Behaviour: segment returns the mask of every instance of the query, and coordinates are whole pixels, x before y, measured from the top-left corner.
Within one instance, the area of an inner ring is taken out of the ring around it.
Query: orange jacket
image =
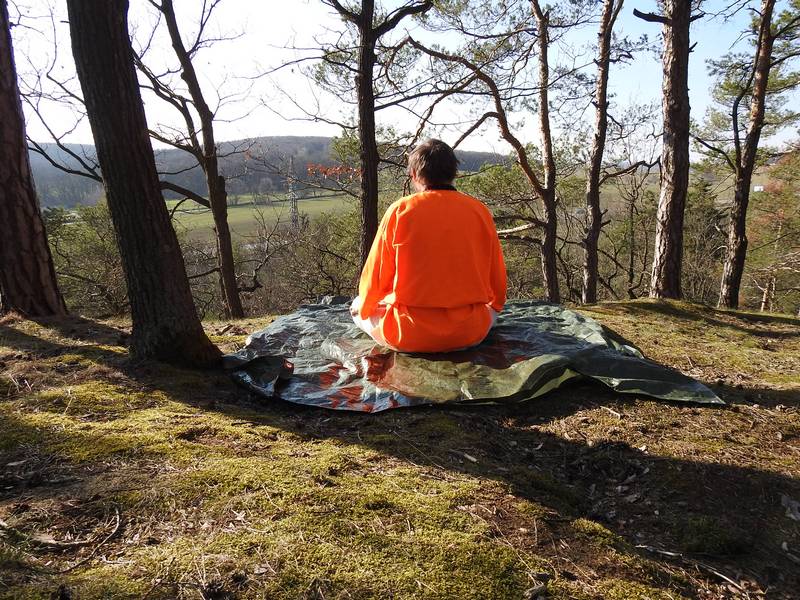
[[[487,334],[491,321],[489,306],[499,313],[506,301],[506,271],[502,252],[491,213],[485,205],[470,196],[455,190],[427,190],[402,198],[390,206],[382,220],[360,279],[359,292],[362,302],[358,315],[365,319],[376,312],[379,304],[386,304],[386,311],[380,320],[380,332],[389,345],[399,350],[413,352],[438,352],[478,344]]]

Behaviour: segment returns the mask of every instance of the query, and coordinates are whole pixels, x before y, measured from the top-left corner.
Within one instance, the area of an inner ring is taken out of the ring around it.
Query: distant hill
[[[59,206],[70,207],[81,204],[95,204],[102,194],[102,187],[95,181],[86,177],[66,173],[52,165],[47,159],[36,152],[29,152],[31,166],[38,196],[42,207]],[[42,143],[41,145],[55,162],[76,170],[80,170],[81,166],[79,162],[53,144]],[[94,160],[94,147],[74,144],[67,144],[68,149],[80,156]]]
[[[228,189],[231,195],[282,191],[287,188],[286,177],[289,167],[289,158],[293,156],[293,171],[295,178],[304,181],[308,163],[329,166],[336,164],[331,152],[332,137],[280,136],[220,143],[221,167],[224,175],[229,178]],[[82,204],[94,204],[102,195],[102,187],[92,179],[67,173],[53,166],[46,158],[35,152],[30,152],[31,162],[34,177],[42,206],[57,206],[70,207]],[[175,149],[160,149],[155,152],[157,165],[165,178],[181,186],[205,195],[205,187],[203,173],[189,154]],[[457,151],[462,171],[475,171],[485,164],[497,164],[504,160],[504,156],[488,152]],[[41,145],[55,161],[76,170],[81,170],[78,161],[52,144],[45,143]],[[95,152],[93,145],[67,145],[71,152],[94,162]]]

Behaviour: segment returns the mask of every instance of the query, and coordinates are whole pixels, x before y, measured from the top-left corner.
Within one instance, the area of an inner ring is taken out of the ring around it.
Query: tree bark
[[[776,277],[774,273],[770,274],[767,282],[763,290],[762,298],[760,308],[760,312],[771,312],[773,304],[776,284]]]
[[[543,227],[543,233],[541,249],[541,261],[545,293],[549,302],[560,303],[560,294],[557,264],[557,245],[558,241],[557,230],[557,202],[554,188],[546,188],[545,193],[542,199],[544,206],[545,221]]]
[[[541,258],[545,291],[548,301],[555,303],[561,302],[558,277],[556,248],[557,236],[557,222],[556,171],[549,115],[549,12],[542,12],[538,0],[533,0],[532,5],[538,30],[537,44],[539,51],[538,61],[539,79],[539,123],[542,140],[542,156],[544,177],[542,199],[544,206],[545,219]]]
[[[55,272],[30,168],[23,115],[14,60],[7,4],[6,0],[0,0],[0,312],[17,311],[28,317],[56,316],[66,314],[66,308],[58,287]]]
[[[356,12],[346,7],[338,0],[322,0],[327,4],[333,7],[341,17],[355,25],[359,32],[359,42],[357,72],[355,79],[359,119],[358,128],[360,147],[361,179],[361,214],[362,224],[360,244],[360,262],[362,269],[365,264],[378,227],[378,168],[380,159],[376,139],[375,114],[375,97],[373,83],[373,72],[376,61],[375,49],[378,40],[384,35],[395,28],[404,18],[426,12],[432,8],[434,0],[422,0],[416,3],[405,4],[386,15],[379,23],[375,24],[375,0],[360,0],[360,12]]]
[[[770,270],[768,282],[763,292],[761,307],[761,312],[767,311],[771,312],[774,302],[777,283],[777,270]],[[780,259],[781,254],[780,249],[780,242],[783,231],[784,219],[779,217],[775,234],[775,239],[773,245],[773,256],[772,260],[774,266]]]
[[[218,261],[220,269],[221,286],[228,316],[237,319],[245,317],[235,273],[235,263],[232,244],[232,240],[227,217],[227,195],[225,179],[218,172],[216,156],[207,163],[206,177],[209,193],[209,200],[215,225]]]
[[[634,223],[635,211],[635,198],[629,200],[627,217],[628,253],[627,286],[627,292],[629,299],[636,299],[636,294],[634,294],[636,246],[636,239]]]
[[[360,246],[361,269],[366,261],[378,228],[378,167],[379,157],[376,138],[375,121],[375,107],[373,83],[373,71],[376,59],[375,52],[376,36],[373,28],[374,8],[374,0],[363,0],[359,24],[360,42],[356,82],[359,120],[358,127],[360,147],[361,177],[361,214],[362,224]]]
[[[719,306],[729,308],[738,308],[740,287],[746,257],[748,242],[746,234],[746,216],[752,172],[748,174],[743,173],[737,174],[734,189],[734,195],[730,212],[730,218],[721,285],[719,301]]]
[[[688,90],[688,66],[690,50],[689,33],[691,20],[692,0],[665,0],[664,5],[665,20],[663,26],[664,47],[662,56],[663,72],[663,146],[661,158],[662,173],[660,197],[657,212],[654,259],[651,278],[650,296],[654,298],[681,298],[681,272],[683,249],[683,227],[685,206],[689,179],[689,146],[690,108]]]
[[[227,216],[227,194],[225,181],[219,172],[218,158],[213,125],[214,115],[206,101],[190,56],[183,43],[175,14],[172,0],[162,0],[160,9],[165,18],[173,49],[180,62],[182,73],[182,79],[186,82],[188,90],[199,116],[203,141],[200,165],[204,172],[209,194],[209,202],[214,221],[222,292],[228,316],[232,318],[245,318],[236,279],[232,241]]]
[[[608,114],[608,100],[607,95],[613,26],[624,0],[605,0],[598,36],[598,54],[595,60],[597,67],[597,78],[594,103],[596,108],[594,138],[587,176],[586,199],[587,220],[583,242],[584,259],[583,268],[582,302],[585,304],[597,302],[598,263],[598,247],[602,224],[602,214],[600,202],[600,179],[607,134]]]
[[[753,92],[751,100],[749,123],[743,147],[740,147],[737,130],[735,140],[737,161],[734,198],[731,207],[727,246],[720,291],[719,306],[738,309],[740,288],[744,270],[748,242],[746,234],[746,219],[750,193],[750,189],[761,133],[764,123],[766,96],[772,61],[773,44],[775,39],[772,30],[772,16],[776,0],[762,0],[761,15],[753,76]],[[735,121],[739,117],[736,110],[732,116]]]
[[[195,310],[181,252],[162,197],[134,64],[127,23],[128,0],[68,0],[67,4],[73,53],[100,164],[108,204],[115,230],[128,286],[133,324],[130,351],[136,356],[195,366],[210,366],[219,360],[220,352],[206,337]]]

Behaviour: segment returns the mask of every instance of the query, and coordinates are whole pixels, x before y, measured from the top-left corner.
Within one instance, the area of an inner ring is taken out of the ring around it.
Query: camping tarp
[[[408,406],[461,402],[490,403],[518,402],[538,397],[573,379],[583,377],[596,380],[619,392],[668,400],[713,404],[724,404],[708,387],[678,372],[644,358],[639,350],[594,320],[558,305],[522,301],[508,303],[485,341],[472,349],[440,354],[401,353],[379,346],[353,324],[346,302],[303,306],[294,313],[279,317],[266,328],[251,335],[243,349],[224,358],[236,381],[258,394],[297,403],[335,409],[370,412]]]

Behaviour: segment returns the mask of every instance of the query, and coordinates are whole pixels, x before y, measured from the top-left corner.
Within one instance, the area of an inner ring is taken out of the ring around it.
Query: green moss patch
[[[523,405],[406,410],[366,416],[298,408],[275,401],[254,401],[222,372],[200,372],[128,359],[120,333],[126,323],[3,321],[0,342],[0,518],[26,534],[62,541],[89,540],[88,544],[58,549],[0,536],[0,598],[51,598],[62,588],[78,599],[271,598],[519,599],[545,585],[549,598],[580,599],[723,597],[731,591],[709,569],[726,574],[754,593],[762,589],[789,597],[800,583],[782,545],[797,553],[800,533],[779,502],[782,494],[800,500],[800,463],[796,458],[799,385],[790,375],[800,370],[800,323],[676,303],[638,301],[591,306],[584,311],[642,348],[647,355],[715,386],[731,406],[713,410],[616,396],[599,387],[575,385]],[[214,339],[232,350],[244,337],[226,323],[212,323]],[[254,319],[236,326],[249,331],[263,323]],[[119,512],[120,528],[106,540]],[[694,558],[709,568],[693,567]]]

